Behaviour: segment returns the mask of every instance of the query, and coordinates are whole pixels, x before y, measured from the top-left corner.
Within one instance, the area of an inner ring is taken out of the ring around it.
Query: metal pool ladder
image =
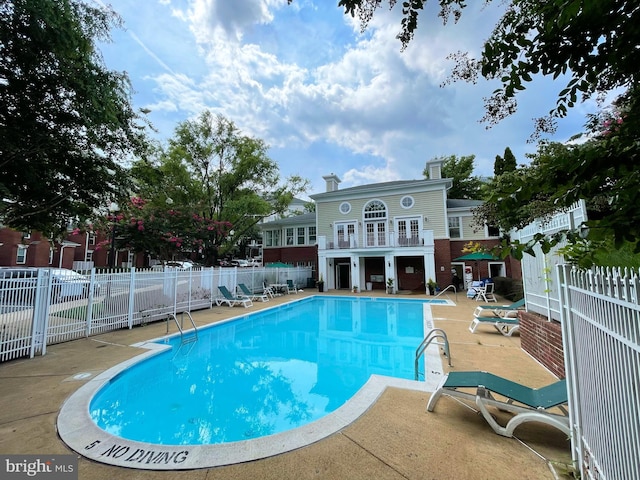
[[[192,342],[196,341],[198,338],[198,331],[194,321],[189,311],[185,311],[181,313],[181,318],[179,323],[176,314],[172,313],[168,314],[167,321],[167,332],[168,334],[169,323],[169,319],[172,317],[180,333],[181,339],[181,345]],[[194,335],[185,336],[184,332],[183,327],[184,314],[188,314],[187,315],[193,328]]]
[[[457,304],[457,288],[452,284],[450,285],[449,285],[438,293],[434,298],[434,299],[439,297],[443,294],[449,290],[453,290],[453,291],[455,295],[455,300]]]
[[[451,358],[449,344],[446,333],[442,328],[432,328],[420,344],[415,353],[414,370],[415,380],[419,380],[419,360],[420,358],[431,343],[435,343],[436,345],[443,346],[445,354],[448,360],[448,364],[451,368]],[[442,341],[437,341],[438,338]]]

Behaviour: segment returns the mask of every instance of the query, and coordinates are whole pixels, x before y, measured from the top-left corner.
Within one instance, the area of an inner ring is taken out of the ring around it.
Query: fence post
[[[135,295],[135,267],[131,267],[130,274],[129,297],[128,323],[129,330],[133,325],[133,315]]]
[[[30,344],[30,358],[34,358],[36,352],[40,346],[41,355],[45,355],[46,353],[51,293],[51,289],[52,277],[47,270],[42,269],[37,276],[36,285],[36,295],[34,305],[32,321],[32,328]]]
[[[173,294],[173,312],[172,312],[174,316],[177,316],[177,303],[178,281],[178,270],[177,268],[170,272],[171,276],[172,275],[174,280],[173,285],[174,289]]]
[[[189,275],[189,281],[187,293],[188,293],[188,297],[187,312],[191,312],[192,299],[192,295],[193,291],[192,292],[193,280],[193,269],[189,269],[188,271]]]
[[[94,293],[95,285],[95,266],[91,270],[89,289],[88,296],[87,304],[86,327],[86,335],[88,338],[91,334],[91,331],[93,312]]]

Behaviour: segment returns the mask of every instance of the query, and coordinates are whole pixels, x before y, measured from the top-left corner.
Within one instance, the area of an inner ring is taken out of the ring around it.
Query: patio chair
[[[277,293],[273,287],[267,285],[266,282],[263,282],[263,293],[268,296],[272,298],[274,298],[275,297]]]
[[[550,385],[536,389],[528,387],[487,372],[479,371],[469,372],[451,372],[443,378],[428,402],[427,409],[431,413],[442,395],[446,395],[474,402],[485,419],[497,434],[512,438],[514,429],[525,422],[540,422],[556,428],[570,436],[571,432],[567,410],[562,406],[568,403],[566,380],[561,380]],[[494,407],[514,414],[504,427],[499,424],[486,407]],[[557,406],[563,414],[555,414],[546,410]],[[463,388],[475,388],[475,393],[458,390]],[[495,399],[494,394],[505,397],[505,400]]]
[[[484,287],[480,288],[477,292],[476,299],[478,302],[481,298],[486,302],[497,302],[497,298],[496,298],[494,293],[495,285],[492,281],[487,283],[485,283]]]
[[[295,285],[291,279],[287,279],[286,289],[288,294],[292,292],[297,294],[297,286]]]
[[[263,293],[262,294],[258,293],[254,293],[243,283],[238,283],[238,287],[242,293],[238,296],[245,298],[249,298],[253,301],[261,300],[259,301],[265,302],[269,300],[268,295]]]
[[[224,286],[218,286],[218,290],[222,293],[223,297],[216,297],[215,302],[218,306],[226,304],[230,307],[237,305],[242,305],[246,308],[252,306],[253,304],[252,300],[249,298],[235,296]]]

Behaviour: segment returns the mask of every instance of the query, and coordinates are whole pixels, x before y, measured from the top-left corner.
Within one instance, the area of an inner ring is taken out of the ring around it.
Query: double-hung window
[[[17,248],[16,260],[16,264],[18,264],[22,265],[26,263],[27,251],[28,247],[25,245],[18,245]]]
[[[449,231],[449,235],[451,239],[458,238],[462,238],[461,224],[460,217],[448,217]]]

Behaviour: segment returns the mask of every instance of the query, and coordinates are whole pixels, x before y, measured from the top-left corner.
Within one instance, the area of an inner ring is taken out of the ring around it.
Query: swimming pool
[[[198,468],[183,465],[189,456],[179,452],[196,452],[202,447],[248,444],[286,436],[288,432],[304,432],[319,423],[351,422],[344,413],[348,400],[368,395],[362,387],[368,383],[380,383],[379,378],[414,379],[414,351],[423,338],[431,308],[423,301],[390,298],[340,297],[316,296],[258,312],[200,330],[197,342],[181,345],[180,336],[162,340],[153,347],[158,353],[145,360],[121,368],[84,400],[91,419],[98,430],[117,439],[110,448],[98,441],[99,461],[128,460],[137,468]]]

